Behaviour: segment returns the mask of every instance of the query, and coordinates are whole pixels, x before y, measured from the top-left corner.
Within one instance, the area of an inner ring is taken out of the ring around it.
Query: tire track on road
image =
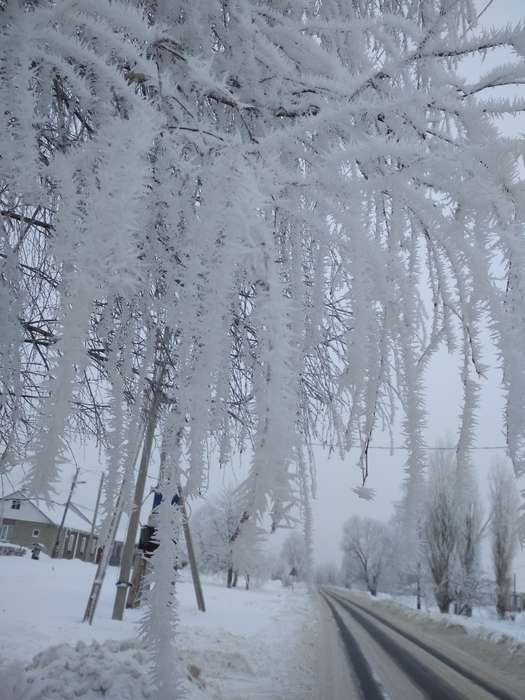
[[[337,602],[349,613],[353,620],[363,628],[419,689],[428,700],[468,700],[466,696],[456,690],[453,686],[420,661],[375,624],[370,622],[361,612],[357,611],[350,605],[345,605],[336,597]]]
[[[364,700],[385,700],[385,695],[382,691],[366,658],[362,652],[357,641],[351,633],[335,606],[326,593],[321,591],[322,596],[330,610],[334,618],[337,625],[343,641],[348,660],[352,670],[352,674],[356,681]]]
[[[402,637],[442,663],[450,669],[491,695],[498,700],[521,700],[516,696],[504,690],[499,688],[470,670],[447,655],[434,648],[422,641],[417,637],[405,631],[376,613],[361,605],[342,596],[336,594],[330,593],[331,596],[350,614],[363,616],[356,612],[356,608],[379,623]]]

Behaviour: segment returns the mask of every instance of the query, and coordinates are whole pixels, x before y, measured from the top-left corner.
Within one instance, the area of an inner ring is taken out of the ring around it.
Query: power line
[[[81,472],[85,472],[94,473],[98,474],[107,473],[107,470],[90,468],[80,467]],[[153,481],[158,481],[158,477],[156,476],[152,476],[151,474],[147,474],[147,478]]]
[[[367,448],[370,450],[401,451],[406,451],[411,449],[407,446],[371,445]],[[467,449],[467,451],[498,450],[506,450],[509,448],[504,445],[489,445],[485,446],[474,446]],[[442,447],[438,446],[423,446],[422,449],[426,451],[432,450],[435,451],[457,451],[457,446],[446,446]],[[335,450],[338,446],[325,443],[317,443],[309,443],[313,446],[326,448]],[[360,449],[357,445],[349,449]]]
[[[469,448],[465,451],[484,450],[508,450],[507,446],[476,446]],[[390,450],[407,450],[410,449],[406,446],[396,446],[392,447],[388,446],[370,446],[369,449]],[[452,446],[439,447],[437,446],[426,446],[421,449],[428,450],[441,450],[456,451],[458,447]]]

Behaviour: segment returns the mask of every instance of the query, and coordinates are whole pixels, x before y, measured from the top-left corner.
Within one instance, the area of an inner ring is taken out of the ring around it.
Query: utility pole
[[[60,525],[59,526],[55,543],[52,552],[52,558],[57,558],[59,554],[60,542],[63,530],[66,517],[70,506],[73,493],[78,483],[86,483],[84,482],[78,482],[78,477],[81,469],[77,467],[72,481],[68,497],[64,509]]]
[[[161,386],[165,371],[165,364],[158,373],[158,378],[153,384],[152,395],[142,453],[135,489],[133,506],[130,515],[126,539],[123,550],[119,577],[112,616],[113,620],[122,620],[126,602],[127,593],[130,586],[130,577],[133,561],[141,507],[144,494],[145,484],[152,448],[157,421],[157,417],[160,400]]]
[[[5,503],[4,484],[2,478],[1,483],[1,488],[0,511],[0,534],[4,523]],[[7,450],[5,450],[0,458],[0,471],[4,472],[3,471],[3,464],[6,459]]]
[[[128,594],[126,602],[126,608],[131,609],[137,608],[141,605],[141,600],[143,581],[145,576],[147,564],[145,554],[139,551],[136,555],[133,564],[133,570]]]
[[[192,539],[188,515],[184,498],[182,494],[182,489],[179,485],[178,492],[178,496],[179,500],[177,506],[181,509],[183,530],[185,539],[195,595],[198,609],[203,612],[206,612],[205,602]],[[127,599],[126,608],[135,608],[139,606],[143,580],[145,575],[147,564],[147,557],[143,554],[135,558],[132,580]]]
[[[107,540],[102,551],[102,555],[98,564],[95,576],[90,592],[83,618],[83,622],[87,622],[91,625],[93,621],[101,590],[105,576],[121,515],[123,503],[123,495],[125,483],[123,480],[120,490],[116,505],[112,515]]]
[[[198,609],[203,612],[206,611],[204,598],[199,574],[193,545],[185,501],[179,486],[180,509],[181,508],[183,519],[183,528],[188,556],[196,598]]]
[[[90,533],[87,543],[86,548],[84,555],[84,560],[88,562],[91,558],[91,551],[94,535],[98,513],[104,479],[104,472],[101,475],[96,501],[95,508],[92,521]]]
[[[102,550],[102,555],[98,564],[95,576],[90,592],[82,621],[92,624],[108,565],[119,524],[123,507],[123,497],[127,480],[123,479],[115,505],[110,520],[107,539]],[[137,443],[136,452],[133,458],[132,470],[138,458],[143,440],[144,436],[143,428]]]
[[[418,561],[417,566],[416,592],[417,602],[417,610],[421,610],[421,565],[420,561]]]
[[[0,533],[1,533],[3,526],[4,517],[5,505],[5,498],[3,493],[2,492],[2,497],[0,501]]]

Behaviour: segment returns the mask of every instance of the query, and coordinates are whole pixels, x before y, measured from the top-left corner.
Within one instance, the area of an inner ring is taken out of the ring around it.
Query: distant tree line
[[[474,606],[494,601],[499,618],[503,618],[512,608],[512,564],[518,550],[520,503],[518,486],[513,471],[502,462],[495,463],[490,472],[488,512],[484,515],[473,470],[460,466],[453,450],[436,450],[429,462],[428,472],[417,522],[416,548],[410,550],[407,545],[412,539],[406,535],[406,523],[401,502],[397,505],[394,515],[388,524],[372,517],[352,516],[344,524],[341,543],[342,563],[339,570],[332,564],[317,568],[316,581],[321,585],[340,585],[361,587],[375,597],[379,591],[394,593],[417,593],[419,599],[433,596],[440,612],[471,616]],[[489,538],[492,577],[483,570],[481,558],[481,544]]]

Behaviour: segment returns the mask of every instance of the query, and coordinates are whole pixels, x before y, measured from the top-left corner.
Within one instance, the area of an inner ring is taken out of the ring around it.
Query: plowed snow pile
[[[149,656],[135,636],[140,611],[127,611],[124,623],[111,621],[111,610],[116,570],[111,571],[110,580],[106,582],[95,622],[92,628],[80,622],[94,568],[79,561],[53,561],[46,558],[38,562],[24,558],[0,557],[1,602],[0,607],[0,676],[1,700],[134,700],[155,699],[149,677]],[[221,582],[208,581],[205,587],[207,613],[196,611],[191,583],[184,579],[179,585],[179,649],[177,662],[184,679],[186,697],[192,700],[227,698],[231,700],[286,699],[306,700],[314,697],[314,625],[310,613],[310,600],[303,590],[290,590],[273,583],[257,591],[227,590]]]

